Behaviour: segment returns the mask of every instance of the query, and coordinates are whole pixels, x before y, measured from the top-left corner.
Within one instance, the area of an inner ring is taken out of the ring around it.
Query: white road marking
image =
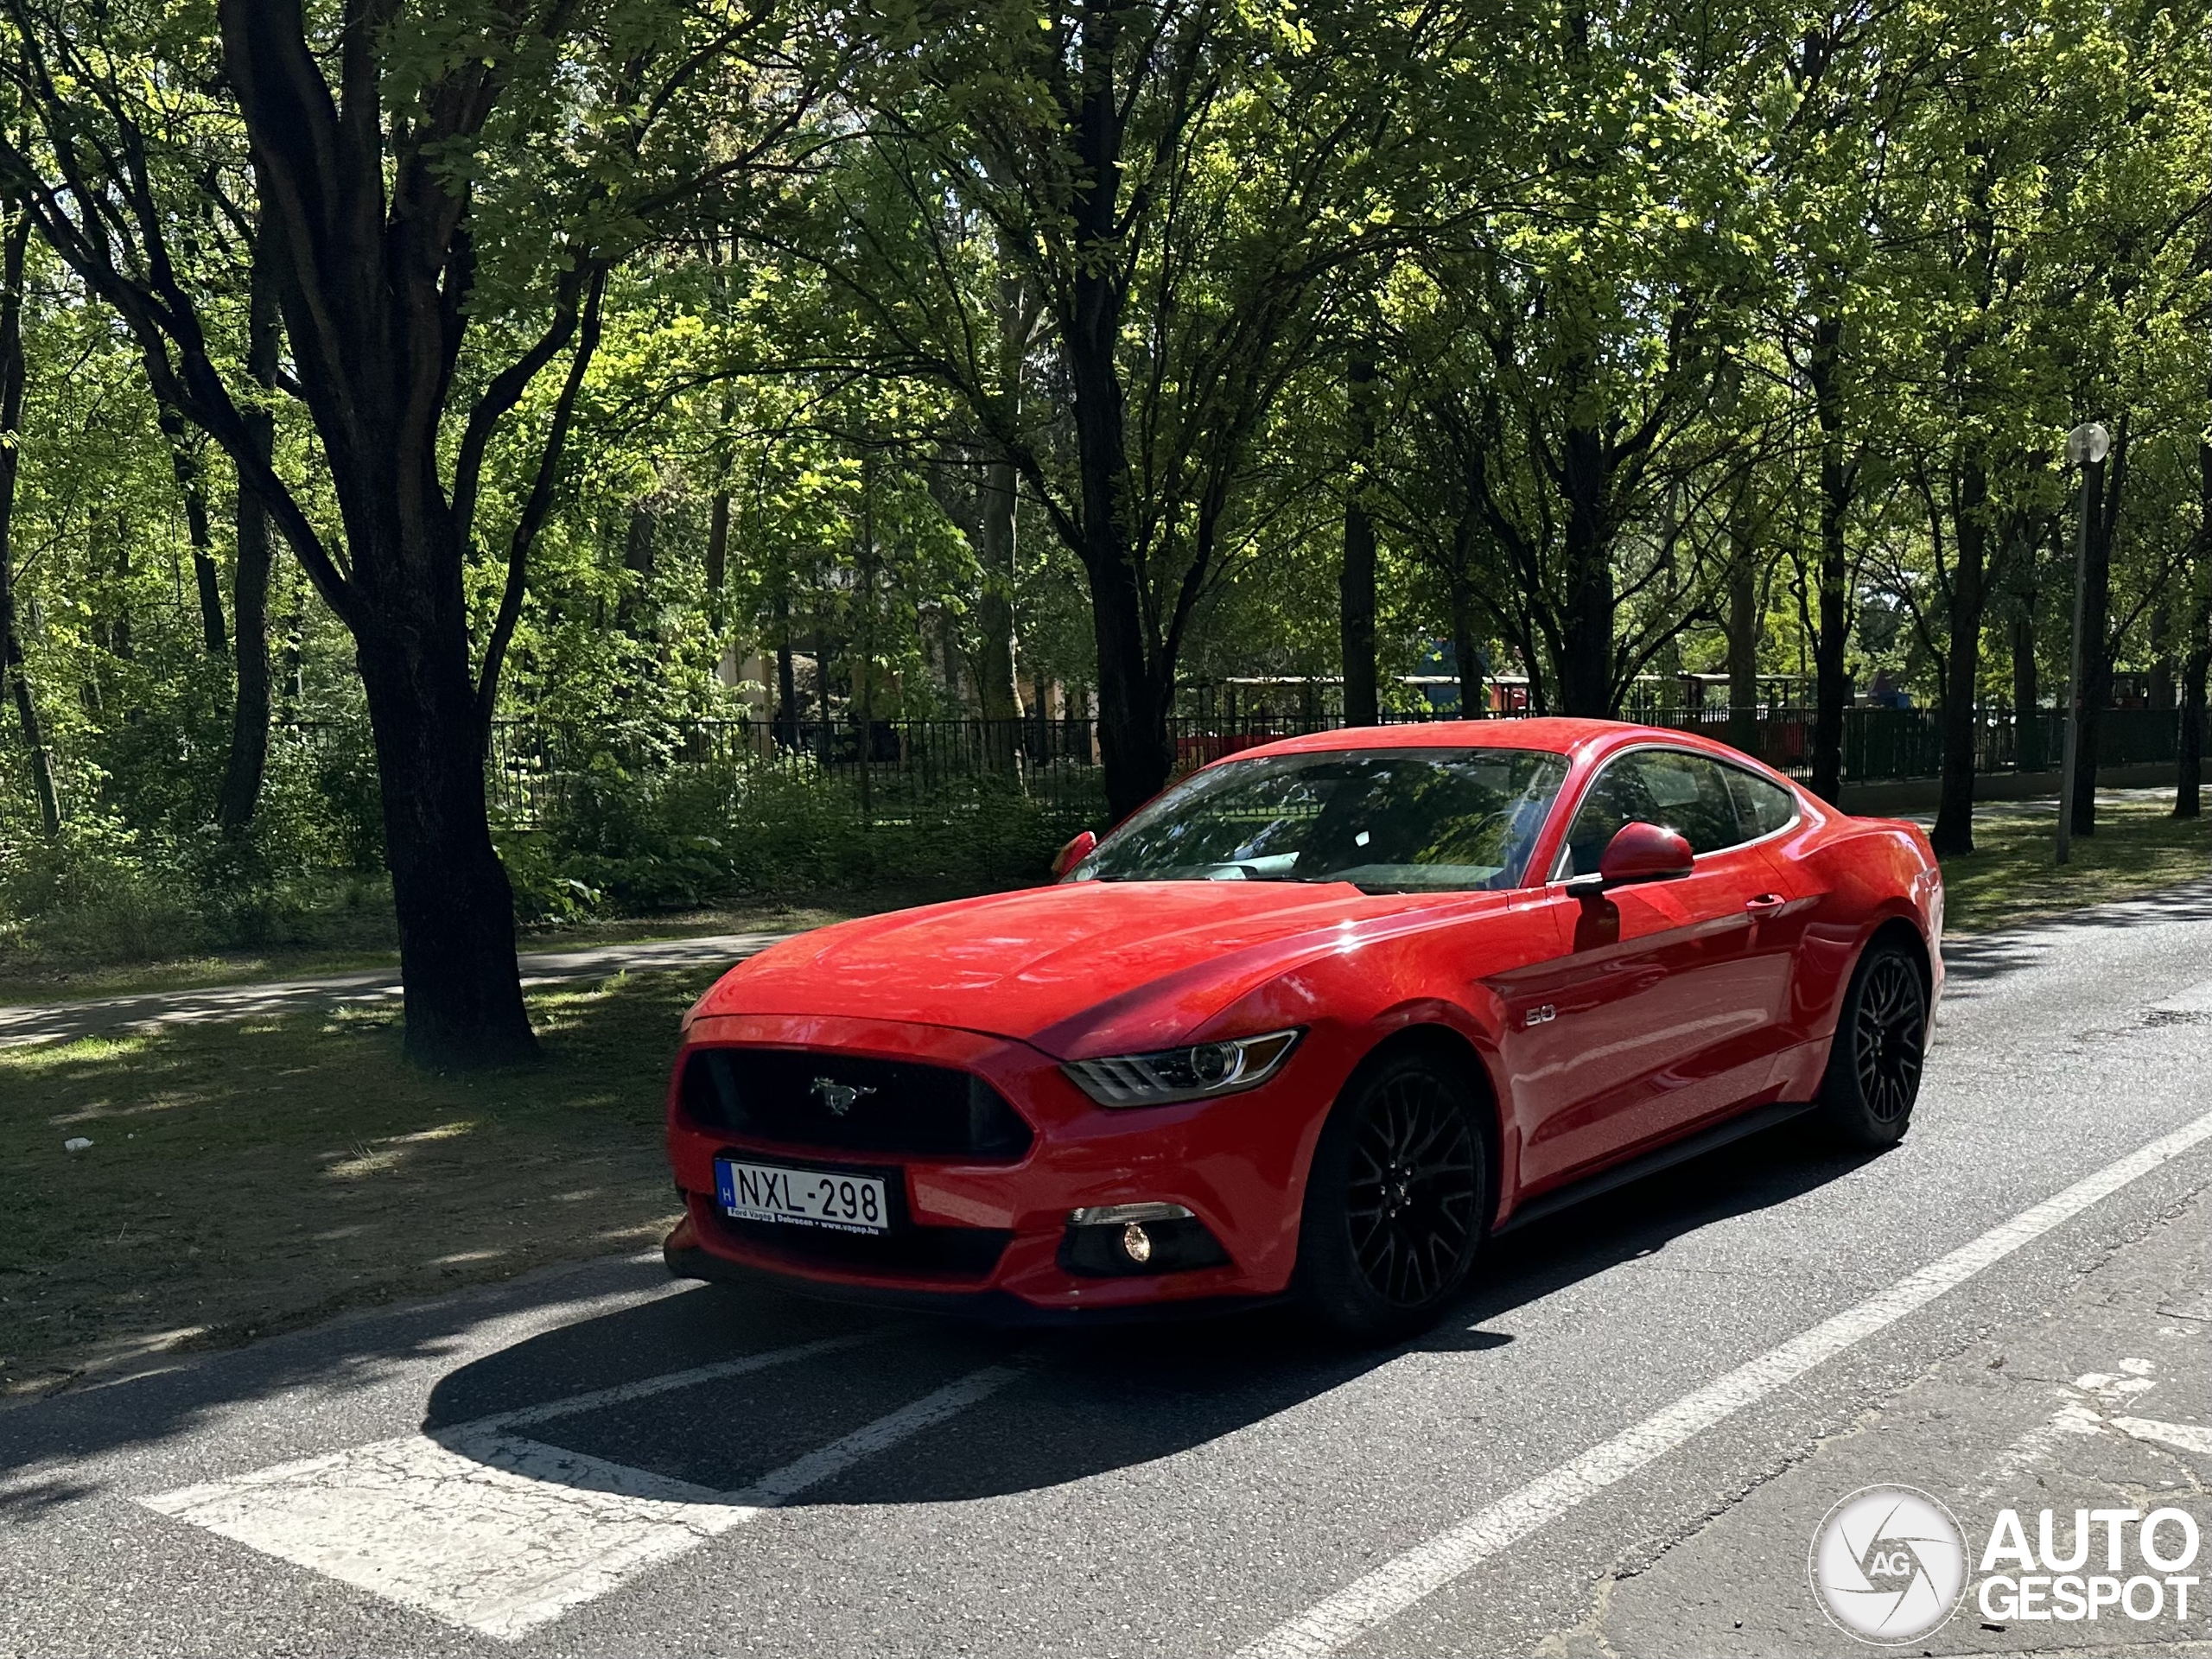
[[[2174,996],[2153,1006],[2153,1014],[2183,1017],[2212,1014],[2212,979],[2185,988]]]
[[[511,1641],[725,1531],[748,1522],[980,1402],[1020,1374],[1007,1366],[976,1370],[769,1473],[740,1491],[724,1493],[531,1440],[512,1429],[847,1348],[861,1338],[843,1338],[799,1345],[499,1414],[428,1434],[407,1435],[137,1500],[147,1508],[487,1636]]]
[[[758,1512],[717,1509],[711,1492],[548,1446],[497,1438],[448,1444],[412,1434],[139,1500],[144,1505],[275,1557],[494,1637],[510,1640]]]
[[[977,1370],[772,1472],[723,1501],[762,1509],[777,1506],[804,1491],[830,1480],[860,1462],[948,1419],[991,1395],[1020,1374],[1011,1367],[991,1367]]]
[[[1810,1370],[1909,1315],[2101,1201],[2212,1137],[2212,1113],[2207,1113],[1997,1226],[1904,1279],[1720,1377],[1403,1553],[1238,1651],[1236,1659],[1327,1655],[1384,1623],[1586,1500],[1628,1478],[1726,1418],[1778,1390]]]
[[[2110,1418],[2111,1424],[2133,1438],[2157,1442],[2187,1452],[2212,1457],[2212,1427],[2172,1423],[2130,1416]]]
[[[786,1363],[794,1363],[860,1344],[877,1333],[865,1332],[767,1351],[625,1383],[473,1420],[450,1432],[489,1432],[532,1425]]]
[[[2050,1458],[2065,1438],[2094,1438],[2103,1434],[2111,1423],[2099,1410],[2082,1402],[2081,1394],[2094,1395],[2109,1407],[2156,1386],[2152,1361],[2133,1357],[2121,1359],[2120,1373],[2087,1372],[2058,1390],[2063,1402],[2046,1421],[2031,1427],[2011,1443],[1992,1465],[1986,1483],[1977,1496],[1985,1499],[2009,1491],[2032,1469]]]
[[[2066,1437],[2093,1437],[2102,1433],[2106,1422],[2099,1414],[2075,1401],[2062,1404],[2045,1422],[2031,1427],[2010,1444],[1992,1465],[1986,1483],[1977,1496],[1986,1499],[2011,1489],[2029,1471],[2049,1459]]]

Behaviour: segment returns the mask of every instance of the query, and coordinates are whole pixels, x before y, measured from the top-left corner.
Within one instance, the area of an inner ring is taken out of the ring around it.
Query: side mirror
[[[1056,855],[1051,865],[1051,874],[1055,880],[1061,879],[1096,849],[1098,844],[1098,837],[1095,832],[1086,830],[1073,836]]]
[[[1596,874],[1575,876],[1565,885],[1580,896],[1593,896],[1620,886],[1688,877],[1694,869],[1694,855],[1687,840],[1676,831],[1638,820],[1624,825],[1607,845]]]

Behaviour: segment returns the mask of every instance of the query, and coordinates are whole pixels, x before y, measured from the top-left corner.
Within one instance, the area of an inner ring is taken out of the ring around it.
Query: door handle
[[[1772,914],[1779,911],[1788,902],[1783,895],[1770,893],[1757,895],[1746,900],[1745,906],[1745,912],[1755,918]]]

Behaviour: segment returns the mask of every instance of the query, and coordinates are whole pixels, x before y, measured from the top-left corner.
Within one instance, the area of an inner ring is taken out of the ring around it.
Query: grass
[[[652,1246],[675,1217],[658,1136],[663,1087],[681,1013],[714,976],[702,970],[637,976],[530,999],[547,1055],[533,1067],[458,1077],[426,1076],[400,1060],[397,1013],[308,1014],[0,1051],[0,1393],[19,1395],[172,1350],[235,1343],[358,1306],[509,1275],[537,1264]],[[63,1141],[81,1135],[94,1144],[72,1154]]]
[[[2060,868],[2053,862],[2054,817],[2049,812],[1985,810],[1975,827],[1976,852],[1944,861],[1947,931],[1982,932],[2096,904],[2126,899],[2212,874],[2212,818],[2174,819],[2168,803],[2123,798],[2100,800],[2096,835],[2074,838],[2069,864]]]

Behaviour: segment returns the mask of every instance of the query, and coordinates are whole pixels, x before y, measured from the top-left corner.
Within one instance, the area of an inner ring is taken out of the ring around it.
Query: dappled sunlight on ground
[[[70,1042],[26,1046],[20,1052],[20,1061],[10,1062],[32,1073],[50,1067],[79,1066],[117,1060],[144,1051],[150,1039],[139,1034],[118,1037],[89,1037]]]
[[[478,1127],[474,1122],[460,1121],[412,1133],[392,1136],[376,1143],[359,1142],[343,1152],[327,1152],[321,1154],[327,1164],[322,1174],[327,1179],[349,1179],[397,1170],[415,1147],[472,1133]]]
[[[2053,857],[2054,816],[1986,813],[1975,823],[1975,853],[1943,860],[1948,931],[1977,933],[2082,906],[2124,899],[2212,874],[2212,817],[2178,821],[2171,817],[2170,800],[2100,801],[2098,834],[2074,839],[2070,863],[2058,868]]]
[[[0,1393],[18,1394],[83,1370],[129,1366],[172,1348],[232,1341],[316,1319],[350,1306],[432,1293],[565,1259],[651,1246],[675,1217],[660,1147],[664,1086],[682,1013],[715,976],[694,969],[531,997],[546,1058],[531,1066],[452,1077],[421,1073],[401,1061],[396,1008],[187,1026],[146,1036],[0,1049],[0,1210],[11,1223],[0,1239]],[[61,1143],[74,1135],[94,1144],[72,1154]]]

